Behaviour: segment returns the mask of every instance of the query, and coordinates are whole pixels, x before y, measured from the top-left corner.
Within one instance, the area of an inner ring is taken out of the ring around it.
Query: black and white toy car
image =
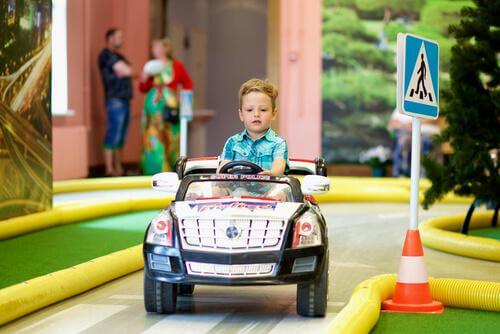
[[[261,171],[260,166],[244,161],[234,161],[225,165],[219,174],[215,173],[218,162],[216,158],[206,158],[190,159],[182,158],[177,162],[176,173],[161,173],[153,176],[153,189],[175,193],[175,200],[152,220],[147,229],[143,246],[144,264],[144,298],[146,311],[166,314],[175,312],[178,294],[191,295],[196,284],[217,285],[254,285],[297,284],[297,313],[303,316],[324,316],[327,307],[329,256],[327,225],[312,195],[324,193],[330,190],[323,159],[309,160],[291,159],[288,176],[278,177],[257,174]],[[294,175],[305,175],[300,183]]]

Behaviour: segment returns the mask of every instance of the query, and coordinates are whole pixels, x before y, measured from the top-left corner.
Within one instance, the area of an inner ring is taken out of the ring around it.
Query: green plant
[[[360,40],[356,40],[337,33],[329,33],[324,35],[323,40],[323,51],[332,57],[334,63],[337,68],[356,68],[379,69],[387,72],[391,72],[395,71],[394,54],[392,51],[382,51],[378,49],[374,43],[368,43]]]
[[[327,8],[323,10],[323,32],[325,33],[335,32],[357,39],[361,39],[370,42],[377,42],[377,36],[368,32],[362,22],[358,17],[355,11],[348,8],[336,7],[334,8]]]
[[[391,21],[385,26],[384,30],[386,34],[389,41],[395,42],[397,39],[397,34],[400,33],[404,33],[409,31],[408,26],[400,22],[395,21]]]
[[[323,2],[324,6],[354,6],[356,0],[324,0]]]
[[[362,11],[371,11],[384,10],[385,12],[384,16],[388,22],[393,14],[413,13],[417,14],[425,3],[425,0],[364,0],[356,0],[355,2],[358,9]]]
[[[373,70],[360,69],[355,71],[330,71],[323,74],[322,85],[322,93],[323,99],[339,102],[345,105],[345,107],[353,111],[361,110],[378,111],[390,111],[395,103],[394,88],[395,84],[392,77],[381,72]]]
[[[360,162],[368,165],[373,168],[384,168],[390,161],[391,150],[381,145],[378,145],[360,153],[359,158]]]
[[[322,48],[323,52],[329,55],[334,62],[335,68],[353,68],[361,66],[359,63],[345,47],[353,40],[341,34],[332,32],[323,35],[322,42]]]
[[[427,28],[429,31],[433,31],[444,37],[448,36],[448,27],[451,22],[458,22],[460,15],[460,10],[466,6],[471,6],[471,1],[448,1],[443,0],[437,1],[428,2],[422,9],[420,18],[420,25]]]

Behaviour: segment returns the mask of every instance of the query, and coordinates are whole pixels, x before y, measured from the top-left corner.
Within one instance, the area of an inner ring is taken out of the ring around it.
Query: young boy
[[[231,161],[240,160],[250,161],[258,165],[264,169],[260,174],[272,175],[276,176],[283,175],[288,164],[288,149],[286,141],[275,133],[271,128],[271,122],[275,119],[277,114],[276,101],[278,94],[277,88],[271,83],[267,81],[259,79],[251,79],[242,84],[239,91],[239,116],[244,125],[245,130],[229,138],[225,144],[221,157],[221,161],[219,169],[227,163]]]

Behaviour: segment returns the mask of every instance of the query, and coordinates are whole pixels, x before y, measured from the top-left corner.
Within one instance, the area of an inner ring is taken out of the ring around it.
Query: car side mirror
[[[153,175],[152,180],[152,187],[154,190],[171,193],[175,194],[179,188],[180,182],[177,173],[171,172],[164,172]]]
[[[302,181],[301,186],[301,190],[304,195],[314,195],[326,193],[330,190],[330,181],[327,177],[318,175],[306,175]]]

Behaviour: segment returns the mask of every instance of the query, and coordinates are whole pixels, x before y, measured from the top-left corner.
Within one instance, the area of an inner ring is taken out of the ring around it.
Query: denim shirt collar
[[[254,141],[256,141],[260,140],[264,138],[269,141],[274,141],[274,140],[276,137],[276,133],[270,128],[269,128],[264,135],[256,140]],[[246,129],[241,132],[237,134],[236,140],[241,142],[242,141],[246,138],[247,138],[253,141],[253,140],[248,134],[247,130]]]

